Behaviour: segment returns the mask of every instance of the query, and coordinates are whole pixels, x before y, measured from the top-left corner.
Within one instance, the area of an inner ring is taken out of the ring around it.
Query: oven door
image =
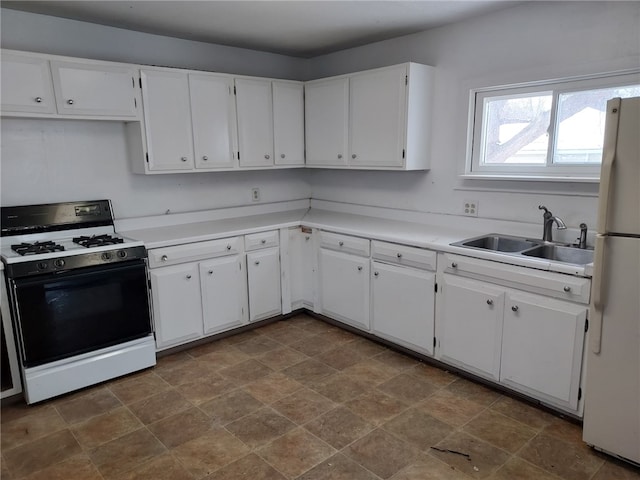
[[[112,265],[79,269],[66,272],[11,280],[14,307],[16,315],[23,365],[27,368],[70,357],[146,336],[151,332],[146,271],[144,259]]]

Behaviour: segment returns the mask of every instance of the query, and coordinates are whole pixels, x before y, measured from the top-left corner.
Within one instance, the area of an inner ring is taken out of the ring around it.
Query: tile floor
[[[639,471],[596,453],[582,443],[580,428],[559,418],[444,371],[422,363],[306,315],[299,316],[159,359],[155,368],[30,407],[21,404],[5,407],[1,413],[2,479],[57,480],[207,479],[212,480],[373,480],[378,479],[411,480],[488,478],[494,480],[617,480],[640,479]]]

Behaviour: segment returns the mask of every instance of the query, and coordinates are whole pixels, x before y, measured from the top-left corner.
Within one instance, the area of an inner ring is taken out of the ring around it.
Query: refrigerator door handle
[[[621,98],[613,98],[607,104],[608,122],[612,121],[615,117],[615,128],[607,128],[605,131],[605,137],[603,141],[603,155],[601,165],[601,174],[599,194],[600,201],[598,212],[597,228],[599,233],[606,233],[607,229],[607,218],[609,211],[609,200],[611,193],[611,184],[613,165],[615,161],[617,140],[619,114],[621,101]]]
[[[605,256],[606,236],[601,235],[597,235],[595,239],[594,266],[592,289],[592,296],[589,332],[591,349],[593,353],[600,354],[601,345],[603,317],[603,310],[605,301],[605,297],[603,277],[605,274]]]

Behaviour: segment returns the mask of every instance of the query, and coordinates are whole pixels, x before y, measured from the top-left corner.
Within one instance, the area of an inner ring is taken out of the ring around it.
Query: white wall
[[[640,66],[640,2],[531,2],[433,30],[318,57],[311,60],[309,78],[318,78],[410,61],[437,66],[431,171],[422,173],[407,172],[314,171],[310,178],[313,198],[437,213],[460,214],[464,198],[479,200],[479,215],[483,217],[541,223],[542,217],[536,206],[543,203],[570,225],[577,226],[582,220],[594,227],[597,202],[597,185],[546,184],[530,182],[460,181],[456,175],[464,170],[469,92],[470,88],[578,75]]]
[[[124,125],[118,122],[86,122],[62,120],[3,119],[1,128],[2,140],[0,155],[0,200],[3,205],[12,205],[101,198],[113,199],[115,215],[119,218],[198,210],[253,204],[249,193],[252,187],[260,187],[261,203],[292,200],[311,197],[306,172],[293,170],[210,173],[150,176],[132,174],[126,155]],[[1,9],[2,48],[123,62],[153,64],[279,78],[303,78],[307,61],[297,58],[153,35],[52,17]]]

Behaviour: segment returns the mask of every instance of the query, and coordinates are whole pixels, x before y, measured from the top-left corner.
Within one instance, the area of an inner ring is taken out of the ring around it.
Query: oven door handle
[[[38,285],[49,282],[53,282],[71,279],[79,279],[85,277],[93,276],[97,274],[118,273],[133,269],[146,268],[145,260],[141,259],[133,260],[111,264],[86,267],[75,269],[22,277],[14,277],[12,280],[16,287],[25,286]]]

